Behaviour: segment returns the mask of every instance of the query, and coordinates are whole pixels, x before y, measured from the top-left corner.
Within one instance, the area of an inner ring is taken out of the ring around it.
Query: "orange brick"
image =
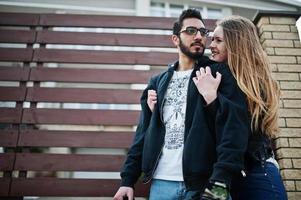
[[[276,39],[278,40],[274,39],[266,39],[262,44],[262,45],[264,48],[271,47],[294,47],[294,44],[292,40],[282,40]]]
[[[276,149],[277,157],[277,158],[281,159],[282,158],[300,158],[301,156],[301,149],[297,148],[281,148],[277,150]]]
[[[269,24],[266,24],[262,25],[259,29],[259,33],[261,33],[266,31],[285,32],[290,32],[290,26],[288,25],[281,25]]]
[[[301,170],[301,159],[294,159],[296,158],[292,159],[294,169],[295,168],[300,168]]]
[[[285,170],[281,170],[281,174],[283,178],[284,177],[286,179],[292,179],[301,180],[301,170],[291,169],[283,169]]]
[[[280,118],[279,117],[278,122],[279,127],[286,127],[286,122],[284,118]]]
[[[291,159],[279,159],[278,162],[281,169],[286,168],[284,169],[291,168],[293,167]]]
[[[284,99],[288,99],[286,98],[291,99],[300,99],[301,97],[301,91],[294,91],[286,90],[282,90],[281,93],[281,98]]]
[[[284,32],[273,32],[272,35],[273,39],[282,39],[286,40],[293,39],[299,39],[298,33]]]
[[[288,109],[283,108],[285,109],[280,109],[279,112],[279,116],[282,117],[300,117],[301,119],[301,109],[292,109],[286,108]]]
[[[276,146],[277,149],[283,147],[289,147],[288,139],[286,138],[278,138],[275,140]]]
[[[275,54],[278,55],[291,55],[300,56],[301,54],[301,48],[275,48]]]
[[[270,22],[269,21],[269,17],[261,17],[258,22],[256,26],[259,28],[260,27],[265,24],[269,24]]]
[[[290,80],[299,81],[299,74],[297,73],[289,73],[279,72],[276,72],[272,73],[273,78],[276,80]]]
[[[301,129],[299,128],[280,128],[279,137],[301,137]]]
[[[280,83],[280,87],[281,89],[285,89],[300,90],[301,88],[301,82],[299,81],[281,81]],[[300,106],[301,108],[301,103]]]
[[[301,191],[301,181],[298,181],[297,179],[296,183],[296,187],[298,191]]]
[[[270,24],[283,24],[287,25],[285,24],[295,25],[296,23],[296,19],[291,17],[284,17],[280,16],[282,17],[270,17]]]
[[[301,72],[301,65],[299,64],[277,64],[277,67],[279,71],[283,72],[287,71],[285,72]]]
[[[283,100],[284,108],[301,108],[301,100]]]
[[[301,48],[301,44],[300,40],[294,40],[293,43],[294,43],[294,47],[297,48]]]
[[[287,127],[301,127],[301,118],[286,118],[285,121],[286,119],[286,123]]]
[[[301,192],[287,192],[288,198],[288,200],[300,200],[301,198]]]
[[[289,143],[290,147],[301,147],[301,138],[289,138]],[[300,156],[301,158],[301,155]]]
[[[296,189],[295,185],[295,181],[283,181],[284,185],[285,185],[286,191],[294,191]]]
[[[296,58],[297,57],[291,56],[268,56],[270,63],[279,64],[277,63],[282,64],[293,64],[297,63]],[[298,63],[300,61],[301,64],[301,56],[299,61],[298,59]]]

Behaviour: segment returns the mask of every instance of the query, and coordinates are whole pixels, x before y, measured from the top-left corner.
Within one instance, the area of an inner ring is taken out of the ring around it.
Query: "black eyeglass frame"
[[[211,31],[207,29],[202,27],[201,28],[197,28],[193,26],[187,26],[189,27],[185,27],[187,28],[179,32],[180,33],[186,32],[188,35],[196,35],[198,31],[199,31],[202,37],[208,37],[210,32]],[[194,30],[194,33],[193,33],[190,31],[189,32],[189,28],[191,30]]]

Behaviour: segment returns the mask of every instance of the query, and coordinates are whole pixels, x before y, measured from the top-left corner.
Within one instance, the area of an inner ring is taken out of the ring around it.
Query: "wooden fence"
[[[40,14],[0,13],[0,147],[0,198],[21,199],[25,196],[96,197],[112,197],[118,188],[121,181],[115,176],[120,170],[125,157],[126,149],[130,146],[139,114],[139,99],[142,89],[152,75],[165,68],[167,64],[178,58],[170,39],[171,28],[175,19],[169,18],[116,16]],[[148,196],[148,186],[139,183],[136,189],[136,196]],[[93,176],[80,177],[81,172],[103,172],[99,179]],[[207,27],[213,28],[215,20],[206,20]],[[106,178],[107,172],[113,172],[113,178]]]

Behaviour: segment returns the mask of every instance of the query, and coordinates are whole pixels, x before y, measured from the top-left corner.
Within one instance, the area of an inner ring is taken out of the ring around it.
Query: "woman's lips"
[[[213,58],[214,57],[218,54],[216,53],[213,53],[211,54]]]

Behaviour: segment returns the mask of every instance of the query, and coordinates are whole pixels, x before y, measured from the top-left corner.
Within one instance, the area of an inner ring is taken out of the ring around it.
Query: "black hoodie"
[[[185,124],[183,159],[183,176],[186,188],[192,190],[203,190],[208,181],[217,181],[224,182],[229,186],[233,176],[240,173],[244,166],[244,154],[247,148],[248,140],[250,133],[250,119],[245,95],[239,88],[228,67],[224,64],[211,62],[205,55],[196,65],[189,80]],[[165,132],[165,128],[162,119],[162,109],[164,96],[173,73],[178,68],[178,62],[169,65],[168,70],[152,78],[147,87],[143,92],[141,99],[141,105],[142,109],[139,122],[133,143],[129,151],[121,173],[122,181],[122,186],[126,186],[133,187],[143,172],[143,182],[146,183],[151,180],[161,155],[164,142]],[[213,75],[217,71],[222,74],[222,80],[218,90],[218,97],[214,102],[207,106],[203,98],[199,93],[192,79],[195,75],[196,70],[209,64]],[[147,104],[147,92],[150,88],[157,91],[157,103],[152,113]],[[218,104],[220,109],[216,110]]]

